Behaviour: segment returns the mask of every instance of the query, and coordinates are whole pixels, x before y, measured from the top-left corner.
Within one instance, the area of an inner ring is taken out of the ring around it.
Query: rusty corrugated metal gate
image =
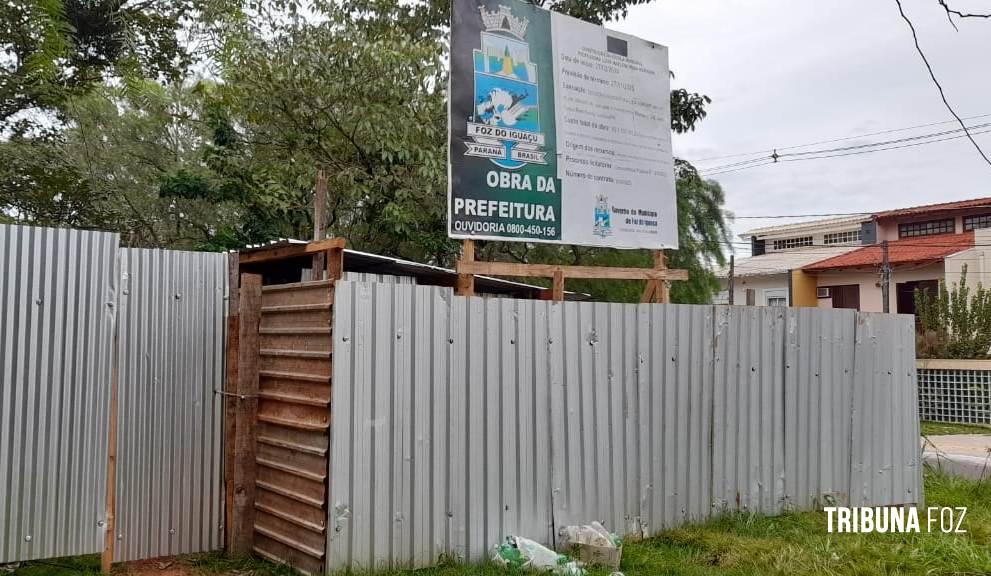
[[[304,572],[314,574],[322,573],[324,566],[327,508],[328,432],[330,418],[331,338],[332,280],[263,286],[258,334],[258,401],[257,405],[255,511],[253,549],[261,556],[291,565]]]

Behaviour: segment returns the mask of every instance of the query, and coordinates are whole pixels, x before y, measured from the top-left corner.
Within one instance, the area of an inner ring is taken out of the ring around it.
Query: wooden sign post
[[[688,279],[688,270],[668,269],[663,252],[659,250],[655,251],[655,264],[653,268],[575,266],[548,264],[532,264],[501,262],[484,262],[475,259],[474,240],[464,239],[462,258],[457,263],[456,270],[458,274],[456,294],[469,296],[474,294],[474,278],[475,274],[498,276],[525,277],[543,277],[552,279],[551,300],[560,301],[564,299],[565,280],[569,278],[635,280],[648,280],[647,290],[641,300],[643,302],[668,302],[668,281],[683,281]]]
[[[641,298],[641,303],[669,303],[669,284],[667,280],[648,280]],[[655,250],[653,254],[654,260],[654,269],[662,271],[667,270],[666,261],[666,257],[662,250]]]

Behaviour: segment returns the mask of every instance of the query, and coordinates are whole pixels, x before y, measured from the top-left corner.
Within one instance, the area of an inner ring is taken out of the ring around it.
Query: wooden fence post
[[[111,375],[110,406],[108,428],[108,447],[106,501],[105,535],[104,548],[101,559],[101,570],[105,573],[110,573],[114,556],[116,537],[116,477],[119,377],[119,343],[120,303],[118,299],[114,324],[113,347]]]
[[[239,315],[239,295],[240,289],[239,252],[229,252],[228,257],[228,301],[226,361],[226,374],[223,398],[224,414],[224,440],[223,444],[225,501],[224,534],[224,547],[229,553],[232,548],[234,497],[234,441],[236,434],[238,371]]]
[[[563,271],[558,270],[554,274],[552,280],[552,301],[564,301],[564,293],[565,283]]]
[[[463,274],[459,273],[457,279],[456,294],[463,296],[474,296],[474,274]],[[475,258],[474,241],[471,239],[465,239],[463,242],[463,250],[460,262],[464,262],[469,263],[474,262]]]
[[[236,413],[232,483],[233,487],[232,525],[228,527],[230,531],[230,553],[237,556],[250,554],[253,546],[255,489],[256,474],[255,451],[257,405],[259,346],[259,330],[261,306],[262,279],[258,274],[241,274],[240,279],[238,356],[237,371],[237,389],[235,393]]]

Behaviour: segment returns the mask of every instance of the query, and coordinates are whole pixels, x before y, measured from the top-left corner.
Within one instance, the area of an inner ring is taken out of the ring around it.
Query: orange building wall
[[[816,293],[817,289],[817,279],[815,275],[797,269],[790,272],[791,295],[791,307],[818,307],[818,301]]]

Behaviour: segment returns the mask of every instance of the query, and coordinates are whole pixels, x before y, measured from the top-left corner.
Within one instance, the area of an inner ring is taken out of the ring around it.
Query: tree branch
[[[931,79],[936,86],[943,102],[948,111],[952,114],[962,128],[967,137],[987,164],[991,167],[991,160],[980,147],[961,118],[952,107],[948,101],[943,88],[936,77],[929,61],[922,49],[919,43],[917,32],[913,24],[904,11],[901,0],[895,0],[902,18],[910,28],[914,42],[916,50],[922,59],[927,69]]]
[[[939,4],[944,8],[948,16],[953,15],[959,18],[974,18],[991,19],[991,13],[968,13],[958,10],[950,8],[946,0],[938,0]]]

